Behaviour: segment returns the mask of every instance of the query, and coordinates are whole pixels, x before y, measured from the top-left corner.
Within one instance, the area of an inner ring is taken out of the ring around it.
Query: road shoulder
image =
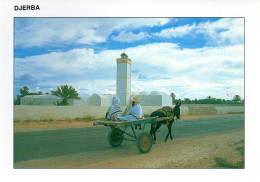
[[[88,168],[97,169],[112,168],[114,169],[119,168],[173,168],[217,168],[215,158],[222,158],[226,160],[230,163],[234,164],[241,160],[241,154],[235,149],[244,146],[244,142],[240,142],[244,140],[244,129],[237,129],[235,130],[229,130],[224,132],[205,134],[199,134],[192,136],[181,138],[176,138],[167,142],[159,141],[154,145],[150,153],[146,154],[138,154],[134,145],[123,146],[118,148],[109,147],[105,150],[92,152],[88,152],[54,157],[43,159],[39,159],[14,163],[14,168]]]
[[[76,128],[93,127],[93,121],[82,121],[71,120],[67,121],[26,121],[14,122],[14,132],[24,132],[39,131],[50,130],[67,129]],[[188,120],[204,118],[223,117],[242,115],[244,114],[225,114],[223,115],[187,115],[181,116],[181,120]]]

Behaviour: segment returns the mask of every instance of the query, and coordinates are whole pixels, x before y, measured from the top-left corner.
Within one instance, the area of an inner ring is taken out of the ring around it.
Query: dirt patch
[[[150,152],[146,154],[142,154],[138,153],[135,144],[131,145],[125,145],[115,148],[108,146],[106,150],[82,153],[42,159],[33,160],[22,162],[18,162],[14,164],[14,168],[103,168],[149,168],[217,168],[215,158],[219,157],[225,159],[231,163],[235,163],[241,160],[241,154],[235,149],[239,147],[244,146],[244,142],[240,142],[244,140],[244,129],[232,130],[225,132],[209,134],[200,134],[188,137],[171,140],[166,143],[162,141],[159,141],[155,144]]]
[[[93,125],[93,121],[90,120],[86,121],[80,121],[73,120],[69,121],[28,121],[14,122],[14,131],[17,132],[37,131],[48,130],[64,129],[73,128],[90,127],[94,127]],[[223,115],[195,115],[181,116],[181,120],[187,120],[203,118],[222,117],[233,116],[240,115],[242,114],[227,114]]]
[[[71,120],[73,121],[44,121],[46,122],[37,121],[25,122],[27,121],[21,122],[15,122],[14,125],[14,131],[17,132],[24,132],[35,131],[52,130],[63,129],[74,128],[89,127],[93,127],[93,121],[75,121]]]

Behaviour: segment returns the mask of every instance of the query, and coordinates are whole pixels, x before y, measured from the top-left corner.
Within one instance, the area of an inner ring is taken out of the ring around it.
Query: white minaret
[[[123,106],[127,106],[130,101],[131,89],[131,68],[132,60],[128,58],[128,57],[125,53],[121,53],[121,58],[117,58],[117,96],[120,100],[121,105]]]

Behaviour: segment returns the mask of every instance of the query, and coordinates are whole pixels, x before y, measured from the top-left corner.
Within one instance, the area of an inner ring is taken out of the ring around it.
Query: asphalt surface
[[[18,162],[35,159],[39,159],[64,155],[71,154],[94,151],[93,152],[107,149],[107,148],[111,147],[107,141],[107,135],[111,128],[102,126],[100,127],[96,127],[80,128],[56,130],[46,131],[24,132],[14,132],[14,162]],[[244,116],[229,116],[231,117],[208,118],[189,120],[185,120],[183,121],[179,120],[173,124],[172,133],[174,138],[178,138],[190,136],[203,133],[226,132],[235,129],[244,129]],[[167,133],[167,129],[166,126],[162,126],[157,133],[157,141],[163,141]],[[135,143],[128,141],[124,141],[122,145],[133,145],[135,148]],[[150,130],[150,126],[148,125],[145,130],[148,131]],[[130,127],[127,132],[131,133]],[[136,130],[137,134],[142,131]]]

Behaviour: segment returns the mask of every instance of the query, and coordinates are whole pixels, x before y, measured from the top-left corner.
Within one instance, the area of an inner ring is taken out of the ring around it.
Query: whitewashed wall
[[[98,118],[103,118],[109,106],[27,106],[16,105],[14,108],[14,121],[24,121],[29,120],[27,121],[48,120],[63,120],[79,118],[85,118],[89,117]],[[218,106],[210,105],[202,106],[204,105],[193,106],[189,106],[181,105],[181,115],[192,115],[197,114],[195,115],[210,114],[225,114],[231,112],[244,112],[244,106]],[[144,114],[150,114],[157,109],[162,107],[160,106],[142,106]],[[122,107],[124,111],[125,107]]]

